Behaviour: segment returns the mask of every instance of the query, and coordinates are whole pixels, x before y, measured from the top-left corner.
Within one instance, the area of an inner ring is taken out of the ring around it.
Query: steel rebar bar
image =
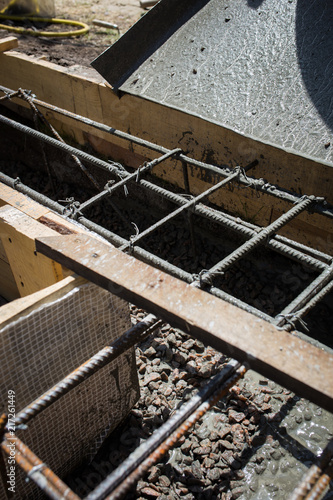
[[[114,342],[109,346],[105,347],[47,391],[19,412],[16,416],[16,425],[25,424],[32,418],[43,411],[82,382],[91,376],[107,364],[134,345],[142,340],[160,326],[162,322],[152,314],[149,314],[139,323],[133,326]]]
[[[138,246],[135,246],[132,252],[133,255],[150,264],[188,283],[192,283],[195,279],[193,275]],[[0,172],[0,181],[26,195],[32,199],[55,211],[56,212],[66,216],[66,208],[54,201],[23,184],[20,180],[12,178]],[[215,287],[211,287],[209,291],[214,295],[256,316],[271,322],[274,321],[272,317],[252,306]],[[78,221],[84,227],[96,233],[117,247],[128,244],[127,240],[82,216]],[[291,248],[286,254],[303,264],[306,264],[313,268],[322,270],[327,268],[326,264],[316,259],[310,257]],[[257,234],[256,231],[251,231],[250,235]],[[200,205],[197,207],[193,209],[201,209]],[[183,203],[187,202],[180,197]],[[241,226],[241,232],[245,228]],[[273,238],[269,241],[273,244]],[[331,258],[327,255],[327,260]],[[213,217],[216,218],[216,213]],[[170,192],[171,195],[175,194]]]
[[[164,154],[171,150],[161,146],[150,142],[104,124],[95,121],[74,113],[42,101],[31,95],[31,99],[35,104],[70,118],[107,133],[157,152]],[[265,193],[294,204],[301,197],[297,194],[281,188],[277,185],[271,184],[263,179],[256,179],[248,178],[245,174],[240,174],[239,179],[240,184],[253,189],[259,192]],[[178,159],[188,164],[207,171],[219,176],[229,177],[230,173],[230,168],[226,166],[217,166],[199,161],[189,157],[184,154],[180,154]],[[14,91],[3,86],[0,86],[0,90],[6,94],[8,99],[12,97],[25,98],[19,93],[30,92],[24,90]],[[314,207],[314,211],[333,218],[333,210],[327,207],[327,202]]]
[[[77,149],[67,145],[21,124],[0,115],[0,122],[2,121],[8,125],[13,127],[41,140],[45,140],[48,143],[70,154],[74,154],[78,157],[117,176],[124,177],[132,176],[124,169],[119,164],[114,162],[110,163],[100,160]],[[325,265],[319,260],[304,254],[297,250],[291,249],[286,245],[275,241],[272,237],[266,245],[272,248],[295,259],[301,259],[304,264],[312,266],[316,266],[323,270]],[[220,215],[210,213],[207,207],[197,206],[193,203],[192,210],[196,213],[201,214],[208,218],[217,222],[237,232],[245,234],[249,232],[244,226],[236,224]],[[138,184],[180,205],[186,205],[187,202],[181,196],[155,185],[151,182],[140,179]],[[80,204],[73,201],[67,209],[63,207],[59,212],[65,214],[73,219],[77,219],[80,215]],[[235,171],[232,169],[228,169],[229,174]],[[253,162],[248,167],[254,166],[255,162]],[[314,206],[316,206],[318,201],[316,198]],[[125,248],[132,245],[129,242]],[[301,198],[296,198],[297,202]],[[143,232],[140,236],[142,239]]]
[[[192,209],[195,205],[215,192],[228,184],[238,177],[239,173],[239,169],[235,169],[236,170],[228,178],[224,179],[189,201],[185,202],[183,205],[164,217],[144,231],[136,236],[132,238],[129,245],[132,247],[136,244],[135,243],[147,236],[160,227],[164,224],[171,221],[173,219],[178,215],[187,210]],[[124,250],[128,247],[121,247],[121,250]],[[253,165],[249,165],[249,169],[250,167]]]
[[[179,439],[187,433],[193,425],[205,415],[222,397],[226,395],[231,387],[241,378],[246,374],[246,368],[243,364],[230,378],[223,383],[222,387],[218,387],[210,397],[203,402],[195,412],[183,423],[155,450],[105,499],[108,500],[120,500],[154,464],[162,460],[165,455],[171,448],[175,446]]]
[[[316,461],[303,476],[301,482],[297,486],[289,498],[289,500],[305,500],[323,473],[323,471],[329,464],[333,457],[333,440],[331,440]]]
[[[63,499],[70,500],[80,500],[80,498],[50,469],[15,435],[7,433],[4,440],[0,445],[3,451],[10,457],[13,441],[15,444],[15,448],[18,452],[15,455],[15,459],[17,463],[27,475],[27,477],[31,479],[51,498],[55,500],[59,500]]]
[[[276,317],[274,323],[277,327],[282,327],[291,319],[292,324],[292,317],[295,316],[295,319],[299,319],[309,311],[309,304],[313,307],[331,290],[333,281],[333,261],[332,264],[326,269],[314,280],[280,313]]]
[[[161,163],[167,159],[180,153],[182,149],[177,148],[154,160],[150,162],[148,162],[137,170],[137,171],[131,174],[127,173],[124,169],[124,178],[114,184],[107,187],[100,193],[94,197],[91,198],[85,202],[80,204],[80,211],[82,212],[103,199],[107,196],[111,196],[114,192],[131,181],[139,178],[139,175],[141,175],[152,170],[153,167]]]
[[[222,273],[234,263],[242,258],[268,238],[279,229],[296,217],[303,211],[310,207],[315,202],[314,196],[310,196],[305,198],[268,226],[263,229],[249,240],[239,247],[233,252],[206,272],[201,277],[201,282],[197,284],[202,287],[202,284],[211,284],[213,279],[218,275]]]

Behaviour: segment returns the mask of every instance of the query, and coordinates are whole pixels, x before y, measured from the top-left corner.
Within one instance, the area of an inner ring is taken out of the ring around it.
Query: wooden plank
[[[49,212],[49,209],[32,200],[25,195],[21,193],[2,183],[0,183],[0,207],[6,204],[10,205],[23,212],[33,218],[37,219],[42,216]]]
[[[83,278],[79,277],[70,276],[48,287],[25,297],[20,298],[2,306],[1,308],[0,325],[0,329],[4,328],[9,323],[21,317],[30,313],[30,312],[46,303],[57,300],[60,297],[64,295],[74,288],[87,282]]]
[[[46,258],[42,255],[37,254],[35,247],[34,238],[40,236],[50,236],[56,234],[54,231],[43,225],[27,215],[13,207],[5,206],[0,209],[0,236],[18,289],[21,296],[25,296],[37,291],[62,279],[63,275],[61,266],[55,262]]]
[[[86,235],[77,235],[37,238],[36,247],[38,251],[66,266],[85,278],[110,291],[116,291],[117,295],[158,316],[162,319],[177,327],[226,354],[249,364],[255,370],[302,396],[333,412],[333,356],[284,331],[278,331],[272,325],[249,314],[201,290],[197,289],[105,244]]]
[[[0,39],[0,53],[13,49],[18,47],[18,40],[16,37],[12,36],[10,36]]]

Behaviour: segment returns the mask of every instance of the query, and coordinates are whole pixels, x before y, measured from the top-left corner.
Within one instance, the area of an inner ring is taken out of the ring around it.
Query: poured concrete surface
[[[333,165],[333,1],[325,0],[203,0],[196,13],[182,24],[153,51],[142,50],[141,63],[131,63],[125,68],[119,89],[207,119],[247,136]],[[100,57],[104,60],[104,75],[111,84],[118,86],[112,77],[115,67],[113,63],[106,72],[107,57],[121,55],[130,48],[128,33]],[[142,37],[150,29],[154,29],[149,21],[153,11],[140,20]],[[160,5],[162,27],[164,23],[162,5],[170,0],[161,0]],[[99,71],[98,64],[98,58],[94,65]]]

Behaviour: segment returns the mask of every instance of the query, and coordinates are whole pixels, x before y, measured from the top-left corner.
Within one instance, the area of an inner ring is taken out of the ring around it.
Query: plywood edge
[[[30,313],[35,309],[40,307],[45,304],[56,300],[75,288],[88,282],[85,279],[77,276],[70,276],[48,287],[25,297],[19,298],[7,304],[3,305],[0,309],[0,330],[10,323]]]
[[[16,37],[12,36],[10,36],[0,39],[0,53],[13,49],[18,47],[18,40]]]
[[[5,184],[0,182],[0,207],[5,205],[12,206],[29,216],[35,219],[37,219],[42,216],[49,212],[49,209],[32,200],[32,199],[25,195],[13,189]]]
[[[35,249],[34,239],[39,236],[51,236],[57,233],[51,229],[41,224],[33,218],[14,207],[9,205],[6,205],[0,208],[0,237],[19,291],[21,296],[26,296],[54,283],[63,279],[62,267],[57,263],[37,253]]]

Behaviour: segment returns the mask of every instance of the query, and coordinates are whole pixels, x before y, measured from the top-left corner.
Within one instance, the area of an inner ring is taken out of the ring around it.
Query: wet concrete
[[[202,2],[202,8],[181,26],[151,55],[147,52],[140,55],[147,58],[141,65],[132,63],[127,67],[126,80],[119,88],[123,91],[140,96],[212,121],[245,135],[322,161],[327,161],[333,165],[333,37],[331,29],[333,22],[333,3],[329,0],[212,0]],[[108,50],[115,56],[130,47],[125,36]],[[148,13],[138,24],[142,23],[142,33],[150,29]]]
[[[331,414],[306,400],[290,394],[289,404],[284,403],[282,395],[286,392],[283,388],[250,370],[240,385],[242,389],[256,393],[260,387],[264,392],[258,395],[258,403],[263,394],[268,398],[272,413],[278,415],[279,419],[270,421],[266,416],[266,430],[260,441],[260,432],[257,440],[253,441],[253,454],[244,469],[245,478],[248,488],[245,493],[240,496],[240,500],[268,500],[272,499],[283,500],[289,497],[308,469],[333,437],[333,420]],[[325,496],[326,500],[333,497],[332,489]]]

